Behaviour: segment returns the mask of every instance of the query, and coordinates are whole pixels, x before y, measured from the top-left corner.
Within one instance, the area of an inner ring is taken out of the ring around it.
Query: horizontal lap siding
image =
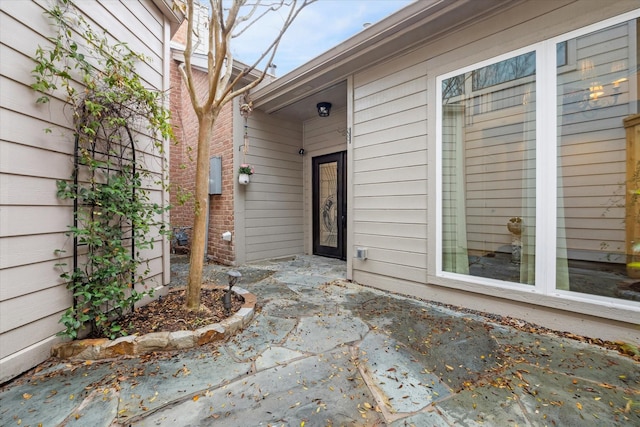
[[[427,269],[427,137],[426,133],[427,107],[426,68],[423,63],[412,64],[407,57],[403,57],[354,77],[353,182],[353,246],[368,248],[368,259],[364,261],[354,260],[354,279],[363,274],[393,277],[402,280],[422,283],[426,282]]]
[[[249,185],[241,187],[237,197],[244,199],[245,242],[246,261],[250,261],[303,253],[303,241],[302,158],[298,153],[302,139],[301,125],[278,119],[268,118],[256,111],[249,120],[249,148],[246,162],[256,168]],[[242,160],[242,152],[238,153]]]
[[[73,166],[73,136],[70,128],[71,110],[63,104],[63,91],[56,92],[48,105],[35,104],[39,95],[29,87],[33,82],[31,71],[35,65],[32,59],[38,46],[48,46],[47,38],[54,32],[43,13],[48,1],[19,1],[3,0],[0,4],[1,37],[0,44],[0,84],[2,95],[0,99],[0,248],[0,314],[0,364],[2,375],[0,382],[18,374],[47,357],[49,349],[62,325],[58,323],[61,314],[73,301],[61,278],[56,263],[71,263],[72,243],[66,232],[73,219],[71,202],[56,198],[56,179],[69,179]],[[163,89],[163,56],[164,18],[151,2],[78,2],[95,31],[105,26],[110,40],[120,39],[147,58],[137,68],[146,87]],[[151,284],[162,285],[163,242],[158,238],[153,250],[144,250],[144,256],[149,259]],[[162,158],[147,155],[146,166],[157,178],[162,166]],[[147,153],[151,147],[145,134],[136,134],[137,145]],[[162,203],[162,192],[151,182],[151,200]],[[66,258],[55,256],[58,249],[65,250]],[[51,133],[45,134],[45,128],[51,129]]]
[[[354,246],[369,246],[369,260],[353,262],[353,279],[382,289],[399,291],[442,302],[515,317],[527,316],[545,326],[576,331],[596,336],[617,338],[608,331],[609,326],[617,328],[614,322],[604,322],[608,327],[600,327],[602,320],[588,317],[592,314],[633,323],[637,317],[627,309],[623,315],[615,314],[620,308],[610,310],[603,306],[600,310],[589,304],[509,290],[496,295],[495,289],[442,279],[431,270],[429,277],[433,282],[448,286],[421,286],[411,279],[412,270],[403,274],[402,260],[398,262],[398,268],[381,268],[380,263],[392,259],[389,253],[381,254],[382,249],[409,254],[423,250],[425,239],[372,235],[356,232]],[[519,49],[637,7],[637,2],[621,0],[614,2],[559,0],[554,2],[527,1],[515,4],[486,19],[476,20],[467,28],[440,34],[431,42],[426,42],[410,54],[414,59],[406,59],[409,65],[426,59],[429,76],[429,89],[436,88],[436,77],[513,50]],[[622,122],[623,112],[612,113],[608,119],[602,114],[599,126],[606,122],[606,130],[595,129],[587,120],[576,117],[563,128],[561,163],[565,164],[563,179],[566,194],[570,194],[571,218],[570,231],[595,223],[590,210],[602,206],[623,180],[619,154],[607,152],[620,151],[620,142],[624,141]],[[398,206],[427,213],[427,209],[441,208],[434,199],[435,184],[430,181],[429,194],[361,197],[357,193],[363,173],[362,169],[354,175],[353,184],[356,188],[354,220],[357,224],[363,221],[385,224],[381,216],[389,209],[397,210]],[[363,110],[358,99],[410,79],[397,77],[405,67],[399,58],[380,67],[374,67],[353,77],[356,90],[355,110]],[[356,158],[364,145],[393,144],[408,127],[387,126],[373,134],[363,133],[362,123],[356,119],[354,126],[354,152],[356,169],[361,160]],[[491,190],[492,203],[501,208],[510,207],[521,183],[504,182],[504,197],[499,197],[500,190]],[[435,105],[428,105],[429,131],[428,149],[436,149],[435,130],[442,124],[432,122],[436,119]],[[598,233],[616,225],[617,218],[598,218]],[[484,146],[486,155],[501,155],[500,147],[490,142]],[[620,336],[637,336],[631,325],[620,325]],[[436,212],[429,210],[430,230],[435,230]],[[429,250],[434,251],[439,249],[435,242],[438,236],[430,235]],[[466,206],[476,208],[483,205],[483,199],[473,199]],[[427,164],[425,159],[424,166],[430,174],[429,178],[435,178],[434,164]],[[436,266],[436,256],[433,252],[429,254],[429,266]],[[628,95],[620,94],[620,103],[628,102]],[[372,170],[368,178],[374,180],[378,170]],[[375,211],[374,215],[362,216],[365,211]],[[569,312],[565,315],[562,310],[571,310],[588,316]],[[429,101],[439,102],[430,92]],[[416,220],[403,217],[403,224]],[[367,85],[367,94],[357,93]],[[576,163],[570,164],[569,157],[574,155]],[[435,154],[430,152],[429,160],[436,160]],[[424,123],[413,123],[416,129]],[[555,307],[549,310],[538,305]],[[411,266],[420,267],[414,260]],[[521,302],[513,304],[511,298]]]

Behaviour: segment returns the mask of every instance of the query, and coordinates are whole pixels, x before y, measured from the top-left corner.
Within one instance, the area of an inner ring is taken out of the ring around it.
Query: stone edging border
[[[247,326],[251,321],[255,313],[256,299],[255,295],[242,288],[235,286],[232,291],[243,298],[244,302],[241,308],[231,316],[218,323],[208,325],[194,331],[156,332],[143,335],[130,335],[111,340],[105,338],[77,340],[55,344],[51,350],[51,356],[62,359],[79,360],[96,360],[113,358],[121,356],[136,356],[156,351],[166,351],[187,349],[224,339]],[[227,286],[215,286],[226,290]]]

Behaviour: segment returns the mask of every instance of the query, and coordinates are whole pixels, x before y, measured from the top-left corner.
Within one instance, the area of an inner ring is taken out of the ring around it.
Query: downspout
[[[171,22],[165,14],[163,21],[163,36],[162,87],[163,93],[168,93],[171,88],[171,65],[172,63],[170,45],[171,37]],[[170,179],[169,175],[170,171],[170,151],[169,142],[166,138],[163,142],[163,148],[166,154],[162,155],[162,168],[163,172],[161,194],[163,207],[170,205],[170,196],[168,188],[166,185]],[[161,245],[162,251],[163,268],[161,273],[162,277],[162,282],[159,286],[165,286],[169,285],[171,279],[170,270],[171,263],[170,258],[170,240],[163,236]],[[162,216],[163,223],[170,223],[170,215],[167,211],[163,211]],[[167,96],[164,100],[163,106],[170,108],[170,101]]]

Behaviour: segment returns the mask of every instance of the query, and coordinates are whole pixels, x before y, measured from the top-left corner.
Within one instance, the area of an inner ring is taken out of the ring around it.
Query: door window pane
[[[535,93],[536,87],[535,64],[535,52],[530,52],[444,80],[442,99],[442,270],[449,272],[526,284],[534,284],[535,196]]]
[[[610,297],[633,299],[633,295],[640,295],[640,286],[634,293],[633,288],[640,279],[640,269],[634,267],[640,247],[640,218],[637,198],[640,158],[638,148],[640,139],[628,146],[623,120],[637,112],[638,62],[637,20],[633,20],[570,40],[566,46],[575,46],[576,69],[559,71],[557,77],[558,162],[557,259],[557,289]],[[640,127],[631,132],[640,135]]]
[[[338,177],[338,162],[324,163],[319,165],[319,207],[318,218],[320,219],[319,236],[320,245],[330,247],[336,248],[338,244],[338,210],[337,199]]]

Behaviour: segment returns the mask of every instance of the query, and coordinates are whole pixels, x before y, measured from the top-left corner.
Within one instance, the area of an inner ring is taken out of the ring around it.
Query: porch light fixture
[[[330,110],[332,106],[332,104],[327,102],[321,102],[317,104],[317,108],[319,116],[322,117],[328,117],[330,114]]]

